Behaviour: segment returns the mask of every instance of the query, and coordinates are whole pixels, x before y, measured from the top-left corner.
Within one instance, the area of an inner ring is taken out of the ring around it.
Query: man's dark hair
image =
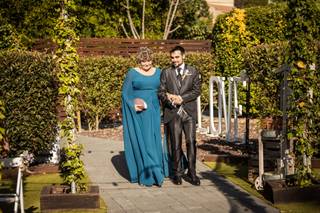
[[[176,51],[180,51],[183,56],[185,53],[185,49],[181,46],[175,46],[174,48],[170,50],[170,54]]]

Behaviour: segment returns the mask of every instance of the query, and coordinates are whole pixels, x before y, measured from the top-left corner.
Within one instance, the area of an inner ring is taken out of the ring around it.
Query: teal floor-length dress
[[[160,75],[161,71],[158,67],[153,75],[147,76],[140,73],[131,67],[128,72],[125,79],[122,90],[122,106],[124,146],[125,156],[130,176],[130,181],[133,183],[139,182],[137,183],[148,186],[155,185],[161,185],[165,177],[168,176],[168,168],[165,147],[167,146],[162,144],[162,140],[160,128],[161,119],[160,116],[160,106],[158,96],[157,94],[160,83]],[[147,109],[140,112],[136,112],[134,106],[134,98],[141,98],[147,103]]]

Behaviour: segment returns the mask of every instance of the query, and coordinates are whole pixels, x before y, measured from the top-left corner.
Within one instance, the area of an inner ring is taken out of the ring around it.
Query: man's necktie
[[[177,68],[177,74],[178,72],[177,77],[179,83],[179,87],[181,87],[182,83],[182,77],[181,72],[181,68],[179,68],[181,67]]]

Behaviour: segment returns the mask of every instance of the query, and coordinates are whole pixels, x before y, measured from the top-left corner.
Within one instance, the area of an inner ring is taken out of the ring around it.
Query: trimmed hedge
[[[79,110],[85,114],[87,120],[91,128],[96,122],[96,118],[99,122],[103,119],[115,120],[119,119],[121,104],[121,92],[123,81],[129,67],[136,67],[137,65],[134,57],[128,58],[110,56],[81,59],[79,67],[80,79],[80,84],[79,88],[81,92],[79,99]],[[187,53],[186,62],[196,67],[202,75],[202,101],[204,107],[208,102],[208,95],[209,79],[211,75],[214,75],[214,67],[212,55],[209,53]],[[171,65],[169,54],[161,53],[156,53],[154,56],[154,65],[161,68],[167,67]]]
[[[0,95],[5,104],[6,110],[5,114],[4,127],[6,130],[6,136],[10,145],[10,149],[9,156],[15,156],[19,154],[24,150],[27,150],[36,155],[50,150],[57,135],[57,120],[56,111],[57,89],[55,73],[54,72],[55,64],[51,56],[28,52],[20,51],[0,51]]]
[[[10,146],[10,156],[15,156],[26,150],[36,155],[50,151],[58,133],[57,109],[56,111],[58,96],[58,83],[55,70],[56,66],[52,56],[31,52],[10,50],[12,51],[0,51],[0,95],[6,107],[5,118],[3,123]],[[121,91],[123,81],[129,67],[136,67],[136,62],[134,58],[112,57],[100,57],[98,58],[89,58],[81,59],[79,66],[80,81],[79,88],[81,92],[79,99],[79,110],[86,114],[86,119],[93,125],[96,121],[96,115],[100,121],[104,119],[119,120],[121,109]],[[189,53],[186,58],[186,63],[193,65],[199,70],[202,76],[202,103],[205,107],[208,102],[208,97],[209,77],[214,74],[214,66],[211,53]],[[157,53],[154,59],[154,64],[158,67],[163,68],[171,65],[169,54]]]
[[[121,90],[124,77],[128,68],[133,64],[133,60],[129,58],[107,56],[105,57],[80,59],[79,70],[80,83],[79,84],[80,94],[78,104],[79,102],[79,110],[83,112],[89,125],[89,130],[96,122],[96,116],[100,122],[104,118],[110,119],[115,118],[120,111],[121,101]]]

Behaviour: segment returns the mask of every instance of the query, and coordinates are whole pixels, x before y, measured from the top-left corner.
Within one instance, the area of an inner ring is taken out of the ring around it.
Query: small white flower
[[[186,69],[183,75],[182,74],[182,79],[183,81],[186,76],[190,76],[192,74],[188,72],[190,71]]]

